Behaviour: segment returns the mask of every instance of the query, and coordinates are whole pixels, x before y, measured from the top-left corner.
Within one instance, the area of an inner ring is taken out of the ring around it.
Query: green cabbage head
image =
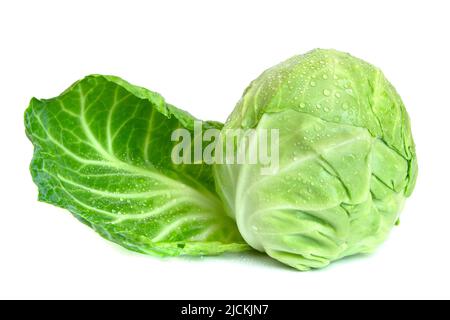
[[[315,50],[304,55],[294,57],[266,71],[249,85],[223,129],[279,129],[279,169],[275,174],[263,175],[259,164],[219,164],[215,166],[216,187],[230,215],[235,218],[242,236],[254,248],[290,266],[302,270],[325,267],[333,260],[361,253],[370,253],[385,240],[398,219],[406,198],[412,194],[417,175],[417,165],[414,142],[411,134],[409,117],[398,94],[379,69],[348,54],[332,50]],[[256,152],[250,144],[244,152]]]

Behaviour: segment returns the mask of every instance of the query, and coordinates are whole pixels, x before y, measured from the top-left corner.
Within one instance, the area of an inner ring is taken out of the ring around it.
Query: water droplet
[[[316,86],[316,82],[315,81],[311,81],[310,84],[313,88],[314,87]]]
[[[326,89],[323,91],[323,94],[326,96],[330,96],[331,93],[330,90]]]
[[[338,92],[336,92],[335,95],[336,98],[340,98],[341,96],[342,95]]]
[[[328,75],[326,74],[325,73],[322,77],[324,78],[322,79],[326,79],[324,80],[328,79]]]
[[[321,105],[319,104],[317,104],[316,107],[317,109],[321,109]]]
[[[324,110],[325,112],[329,112],[331,110],[327,107],[325,107]]]
[[[345,102],[342,106],[342,107],[344,110],[348,110],[349,109],[349,105],[346,103]]]
[[[302,102],[301,104],[300,102],[300,108],[304,109],[306,106],[306,104]]]

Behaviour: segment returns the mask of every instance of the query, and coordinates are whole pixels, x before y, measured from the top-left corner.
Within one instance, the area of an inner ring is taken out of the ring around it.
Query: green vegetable
[[[219,139],[206,147],[204,143],[214,136],[211,131],[200,138],[195,118],[165,102],[161,96],[112,76],[90,76],[76,83],[57,98],[46,100],[32,99],[25,116],[26,131],[35,148],[31,169],[33,178],[39,189],[39,199],[66,209],[106,238],[134,251],[162,256],[215,254],[248,250],[250,246],[290,266],[302,270],[325,267],[332,261],[355,254],[372,252],[382,243],[399,220],[399,214],[407,197],[413,192],[418,170],[414,144],[408,115],[398,94],[379,69],[347,54],[331,50],[315,50],[305,55],[294,57],[266,71],[249,86],[225,125],[213,122],[201,122],[201,132],[209,129],[222,130]],[[193,142],[187,145],[188,155],[194,154],[194,164],[174,162],[173,155],[181,145],[171,140],[177,129],[185,129]],[[214,152],[212,145],[220,147],[214,166],[210,158],[199,162],[198,156]],[[274,144],[262,152],[259,133],[271,131],[267,142]],[[229,145],[237,158],[247,160],[237,164],[229,163]],[[228,142],[228,133],[237,134],[237,141]],[[266,160],[275,160],[269,165],[259,157],[267,150]]]
[[[261,175],[261,165],[240,165],[224,164],[215,166],[216,186],[230,215],[235,218],[242,236],[254,248],[288,265],[301,270],[325,267],[333,260],[360,253],[369,253],[384,241],[397,221],[405,200],[413,191],[417,175],[417,163],[408,115],[398,94],[379,69],[347,54],[330,50],[315,50],[307,54],[294,57],[266,71],[250,85],[225,125],[223,129],[279,129],[279,171],[272,175]],[[253,146],[248,145],[245,153],[255,152]]]
[[[242,251],[248,248],[240,236],[233,220],[225,215],[220,201],[215,193],[211,165],[175,165],[171,160],[171,152],[175,142],[171,141],[172,130],[183,127],[193,133],[195,119],[188,114],[166,103],[161,96],[145,89],[133,86],[118,78],[109,76],[90,76],[76,83],[57,98],[46,100],[32,99],[25,116],[26,131],[35,148],[31,169],[32,176],[39,189],[40,200],[69,210],[80,220],[108,239],[134,251],[162,256],[218,254],[224,252]],[[204,122],[204,128],[220,128],[221,124]]]

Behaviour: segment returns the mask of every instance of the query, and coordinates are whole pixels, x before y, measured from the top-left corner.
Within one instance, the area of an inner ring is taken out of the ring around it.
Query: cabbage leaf
[[[247,250],[247,246],[240,236],[233,220],[225,215],[221,202],[215,193],[211,167],[205,164],[175,165],[171,160],[171,152],[175,142],[171,142],[171,132],[180,127],[193,132],[195,118],[187,113],[167,104],[159,94],[132,85],[119,78],[110,76],[92,75],[74,84],[58,97],[46,100],[32,99],[25,115],[26,132],[35,147],[31,168],[32,176],[39,190],[39,200],[67,209],[78,219],[92,228],[105,238],[134,251],[161,256],[192,255],[210,255]],[[221,123],[203,122],[205,128],[221,128]]]

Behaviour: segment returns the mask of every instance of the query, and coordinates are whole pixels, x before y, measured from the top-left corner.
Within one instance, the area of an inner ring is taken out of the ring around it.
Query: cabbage
[[[32,99],[25,115],[26,132],[35,149],[31,167],[32,178],[38,187],[40,200],[66,209],[105,238],[133,251],[160,256],[205,255],[244,251],[251,247],[301,271],[325,267],[332,261],[351,255],[372,252],[383,242],[399,219],[405,200],[413,192],[418,168],[408,114],[398,94],[379,69],[347,54],[331,50],[315,50],[304,55],[294,57],[266,71],[249,86],[225,125],[214,122],[199,122],[189,114],[165,102],[159,94],[132,85],[117,77],[93,75],[77,82],[58,97],[51,99]],[[185,145],[172,139],[179,130],[193,139]],[[263,133],[271,146],[262,152]],[[233,156],[245,161],[229,161],[229,145]],[[194,163],[180,161],[193,155]],[[196,157],[209,154],[214,157],[202,160]],[[229,132],[234,140],[229,143]]]
[[[398,94],[379,69],[348,54],[332,50],[315,50],[304,55],[294,57],[266,71],[249,86],[224,126],[224,130],[279,129],[279,169],[275,174],[265,175],[261,173],[262,164],[217,164],[214,169],[217,189],[229,214],[236,220],[240,233],[248,244],[285,264],[301,270],[326,267],[333,260],[361,253],[370,253],[384,241],[395,224],[406,199],[413,191],[417,175],[417,162],[408,114]],[[255,151],[250,145],[244,151],[247,155]]]

